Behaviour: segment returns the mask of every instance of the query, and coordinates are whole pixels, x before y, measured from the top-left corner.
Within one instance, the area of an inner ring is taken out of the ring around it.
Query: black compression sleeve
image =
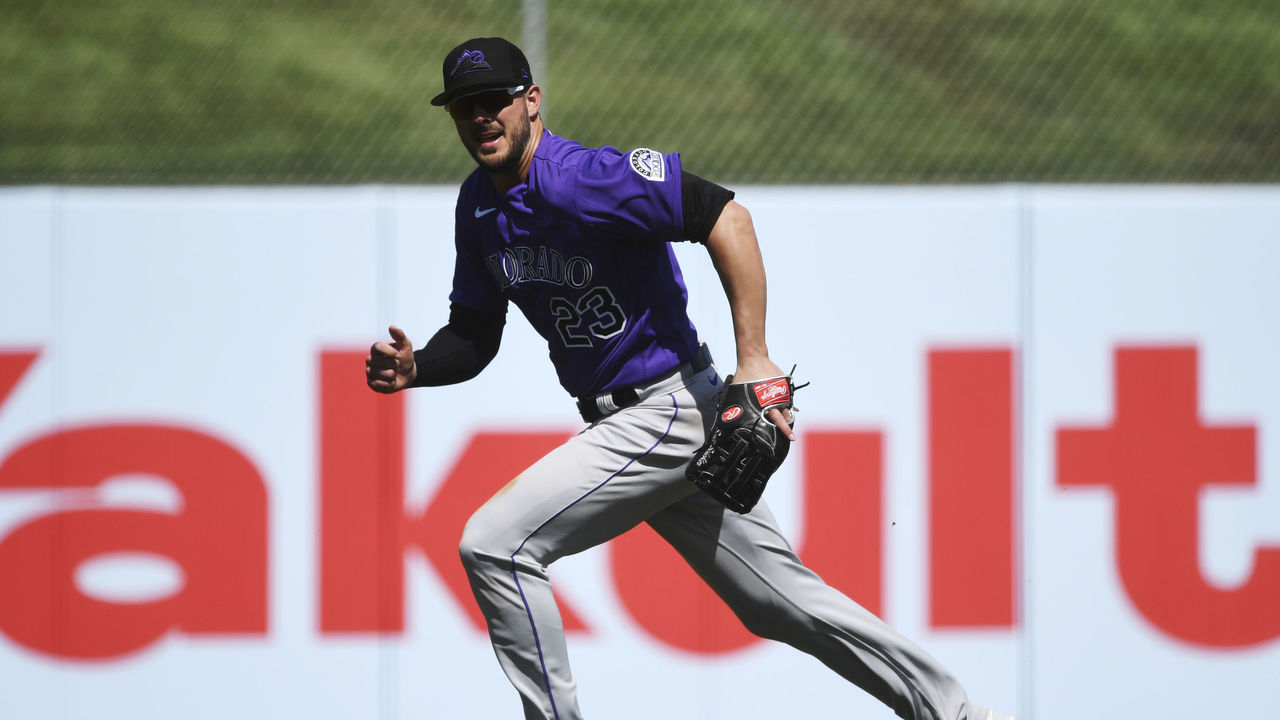
[[[682,210],[684,218],[684,239],[694,242],[705,242],[724,208],[735,195],[732,191],[690,173],[682,171]]]
[[[505,313],[479,311],[452,303],[448,324],[442,328],[420,349],[413,351],[417,374],[411,386],[418,387],[447,385],[469,380],[479,374],[497,354],[505,321]]]

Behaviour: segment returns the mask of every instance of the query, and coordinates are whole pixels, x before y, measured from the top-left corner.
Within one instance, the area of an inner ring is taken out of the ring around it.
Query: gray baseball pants
[[[970,707],[963,687],[933,658],[805,567],[793,552],[763,501],[746,515],[735,514],[701,492],[683,477],[683,470],[709,430],[722,380],[713,366],[697,374],[686,366],[639,389],[640,403],[606,416],[536,462],[487,502],[469,519],[460,546],[461,557],[501,666],[521,696],[526,720],[580,720],[581,715],[559,612],[554,599],[546,568],[558,558],[594,547],[645,521],[675,548],[753,633],[801,649],[894,709],[902,719],[969,720]]]

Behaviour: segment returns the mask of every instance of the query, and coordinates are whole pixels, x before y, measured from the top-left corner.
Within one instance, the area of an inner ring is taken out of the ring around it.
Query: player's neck
[[[504,193],[514,187],[526,181],[531,163],[544,132],[544,128],[541,118],[537,117],[531,122],[530,131],[530,138],[522,155],[518,169],[515,173],[505,173],[497,174],[491,173],[491,179],[498,191]]]

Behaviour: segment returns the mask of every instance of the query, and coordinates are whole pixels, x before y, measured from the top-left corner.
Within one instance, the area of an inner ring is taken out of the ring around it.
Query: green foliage
[[[1087,4],[1065,0],[680,0],[547,0],[546,57],[533,58],[552,130],[592,145],[645,146],[681,151],[689,169],[730,183],[1057,182],[1276,182],[1280,174],[1280,11],[1273,0],[1127,0]],[[440,86],[440,60],[453,44],[477,35],[504,35],[527,45],[519,3],[494,0],[199,2],[149,0],[51,3],[8,1],[0,9],[0,183],[453,183],[473,168],[444,113],[427,103]]]

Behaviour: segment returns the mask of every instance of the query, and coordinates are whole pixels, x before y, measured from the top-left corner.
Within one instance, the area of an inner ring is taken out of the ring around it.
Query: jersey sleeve
[[[627,237],[646,237],[664,241],[678,241],[683,239],[684,223],[681,196],[682,169],[679,153],[666,154],[646,148],[638,148],[625,153],[607,146],[593,153],[591,158],[577,168],[574,191],[575,207],[582,221],[595,231]]]
[[[494,312],[506,312],[507,300],[501,293],[494,276],[490,271],[482,252],[476,243],[470,242],[461,211],[456,211],[457,218],[455,222],[455,264],[452,287],[449,297],[450,302],[475,310]]]

